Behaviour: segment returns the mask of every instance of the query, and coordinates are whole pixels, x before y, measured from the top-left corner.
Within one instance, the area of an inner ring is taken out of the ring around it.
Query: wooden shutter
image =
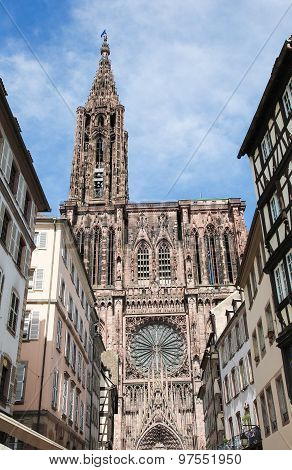
[[[35,272],[34,286],[34,290],[43,290],[44,280],[44,269],[36,269]]]
[[[39,233],[38,244],[38,248],[41,249],[46,249],[47,243],[47,233],[45,232],[41,232]]]
[[[18,247],[17,242],[20,236],[17,226],[13,221],[10,237],[10,250],[9,250],[15,261],[17,257],[17,255]]]
[[[16,198],[19,205],[22,211],[23,211],[25,202],[26,188],[26,184],[23,176],[20,173],[18,183],[18,188]]]
[[[22,401],[23,397],[24,387],[24,383],[26,367],[24,363],[20,363],[17,367],[16,378],[16,392],[15,401]]]
[[[4,201],[0,193],[0,236],[2,232],[2,229],[3,221],[5,210],[5,206]]]
[[[39,312],[35,311],[32,311],[31,315],[30,328],[29,339],[31,340],[35,340],[39,339],[39,336],[40,316]]]
[[[27,245],[25,248],[24,262],[23,265],[23,273],[26,279],[28,278],[30,264],[31,258],[31,252],[29,247]]]
[[[11,368],[10,382],[9,385],[8,400],[10,404],[13,404],[13,398],[15,387],[15,382],[16,368],[17,367],[13,366]]]
[[[10,175],[12,163],[13,155],[11,151],[10,147],[6,139],[4,141],[1,164],[1,168],[6,180],[9,182]]]
[[[33,201],[31,201],[31,206],[30,219],[29,224],[32,231],[34,228],[35,221],[35,217],[36,207]]]

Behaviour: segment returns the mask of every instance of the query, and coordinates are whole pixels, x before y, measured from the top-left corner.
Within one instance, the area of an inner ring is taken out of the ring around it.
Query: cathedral
[[[61,215],[70,221],[86,269],[94,291],[101,318],[101,332],[106,349],[104,360],[111,373],[111,380],[116,384],[118,397],[117,409],[114,419],[114,449],[204,449],[204,428],[202,404],[197,395],[200,385],[200,364],[209,332],[206,327],[211,309],[234,291],[237,272],[246,241],[246,229],[243,215],[246,204],[240,198],[183,200],[169,202],[137,203],[129,202],[128,179],[128,135],[124,127],[124,107],[120,102],[109,58],[110,50],[105,34],[98,69],[86,105],[78,108],[69,197],[60,207]]]

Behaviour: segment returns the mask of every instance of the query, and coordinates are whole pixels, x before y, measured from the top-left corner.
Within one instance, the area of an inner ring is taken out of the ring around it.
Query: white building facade
[[[0,411],[12,415],[15,391],[15,377],[21,337],[21,324],[26,301],[28,270],[34,245],[35,215],[37,211],[46,211],[50,209],[35,171],[32,159],[22,139],[20,128],[10,109],[6,96],[6,92],[2,80],[0,80],[0,333]]]

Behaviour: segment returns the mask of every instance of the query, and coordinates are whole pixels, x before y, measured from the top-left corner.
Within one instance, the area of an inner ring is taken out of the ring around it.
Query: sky
[[[256,204],[252,176],[247,156],[237,160],[237,154],[271,73],[272,68],[284,42],[291,35],[292,7],[288,11],[274,32],[275,27],[291,2],[286,0],[183,0],[0,0],[0,74],[7,90],[9,103],[21,126],[23,138],[33,157],[35,166],[53,212],[57,216],[59,203],[67,199],[73,150],[76,108],[85,104],[98,66],[101,42],[100,34],[106,28],[111,51],[110,57],[120,99],[125,108],[125,126],[129,134],[129,182],[130,200],[136,202],[187,199],[240,197],[247,202],[246,223],[249,228]],[[215,118],[225,108],[213,126]],[[190,164],[181,172],[190,159]]]

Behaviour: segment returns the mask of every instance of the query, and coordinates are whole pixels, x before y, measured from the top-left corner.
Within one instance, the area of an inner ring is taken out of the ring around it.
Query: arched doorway
[[[183,445],[181,440],[177,433],[167,425],[162,423],[153,425],[144,432],[140,438],[137,445],[137,450],[163,449],[183,449]]]

